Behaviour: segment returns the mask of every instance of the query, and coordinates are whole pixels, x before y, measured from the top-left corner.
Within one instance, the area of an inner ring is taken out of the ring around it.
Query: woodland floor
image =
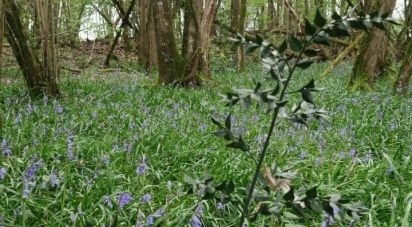
[[[109,225],[117,216],[119,226],[132,226],[139,222],[144,223],[151,217],[162,226],[187,226],[196,208],[202,202],[204,210],[202,221],[205,226],[231,226],[240,218],[235,205],[228,204],[218,209],[213,201],[201,202],[196,195],[188,195],[184,179],[185,175],[201,178],[209,173],[218,182],[232,179],[236,184],[235,197],[244,198],[244,188],[253,171],[253,162],[236,150],[224,147],[226,142],[210,134],[216,129],[210,120],[211,113],[221,119],[231,110],[224,106],[219,95],[233,88],[253,88],[253,78],[263,81],[265,76],[258,64],[250,64],[244,73],[238,74],[230,67],[229,58],[213,58],[213,83],[201,88],[171,88],[156,85],[156,74],[146,73],[134,63],[134,57],[121,57],[121,64],[114,61],[110,70],[99,67],[105,56],[97,54],[96,47],[87,53],[85,46],[82,51],[64,51],[63,63],[69,70],[62,70],[59,82],[63,97],[57,100],[32,100],[27,96],[21,74],[12,61],[6,61],[0,95],[3,124],[2,152],[10,148],[11,156],[0,155],[0,225],[54,226],[63,225],[83,226],[90,222],[93,226]],[[348,92],[344,86],[352,65],[345,63],[336,68],[331,75],[317,84],[326,89],[314,96],[318,104],[329,111],[330,122],[312,123],[308,129],[284,122],[279,125],[271,144],[267,163],[275,162],[282,167],[291,167],[298,174],[292,183],[297,190],[317,186],[321,195],[339,193],[353,201],[360,201],[366,209],[355,226],[400,226],[402,222],[412,222],[407,209],[412,203],[412,136],[412,99],[393,96],[388,82],[380,82],[374,92]],[[255,149],[259,148],[267,130],[269,116],[260,110],[236,108],[232,110],[234,126]],[[298,73],[293,87],[298,87],[317,77],[326,66],[319,63],[304,73]],[[289,214],[282,224],[300,223],[306,226],[318,226],[323,217],[318,216],[302,221]],[[272,226],[273,220],[269,217],[260,217],[250,226]],[[133,199],[123,207],[119,209],[119,196],[127,192]],[[342,226],[346,225],[351,220],[342,220]]]

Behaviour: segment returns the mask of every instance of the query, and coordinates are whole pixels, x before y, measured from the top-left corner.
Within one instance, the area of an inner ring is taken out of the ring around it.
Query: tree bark
[[[56,75],[48,72],[48,67],[41,64],[33,49],[29,46],[27,32],[21,21],[19,8],[14,1],[6,1],[6,13],[7,33],[7,39],[11,46],[14,54],[21,68],[29,90],[29,93],[33,96],[40,96],[44,95],[55,96],[59,96],[59,90],[56,81]]]
[[[275,23],[275,8],[273,0],[268,0],[268,17],[267,28],[270,29],[274,29]]]
[[[407,7],[406,12],[405,27],[404,29],[406,34],[407,45],[403,45],[407,48],[404,54],[402,65],[399,72],[397,80],[395,83],[394,88],[394,92],[400,95],[405,95],[408,93],[409,83],[410,79],[412,75],[412,41],[409,34],[412,30],[412,2],[409,2],[409,4]]]
[[[181,81],[183,74],[184,62],[183,58],[179,54],[176,45],[173,30],[173,24],[171,12],[171,0],[152,0],[153,4],[154,16],[155,20],[155,30],[157,46],[158,65],[159,75],[159,83],[164,84],[169,84]]]
[[[356,59],[349,82],[349,87],[353,90],[364,89],[369,90],[373,89],[374,82],[377,77],[377,75],[382,74],[390,63],[388,55],[390,54],[390,40],[386,32],[376,28],[373,28],[365,37],[362,41],[360,47],[359,54]],[[375,0],[372,9],[380,9],[380,13],[392,12],[395,6],[396,0]],[[368,9],[370,8],[369,2],[365,0],[365,8]],[[371,13],[371,10],[367,11]]]
[[[394,87],[395,93],[399,94],[400,95],[405,95],[408,93],[409,83],[412,73],[412,42],[410,42],[403,61],[397,80]]]
[[[231,3],[232,14],[231,21],[231,27],[235,29],[238,34],[244,35],[245,30],[246,14],[247,7],[246,4],[246,0],[232,0]],[[244,47],[242,46],[237,46],[235,52],[235,62],[237,71],[240,72],[244,71],[244,66],[245,68],[244,62],[245,54]]]
[[[145,67],[146,71],[148,71],[152,68],[157,67],[158,63],[157,50],[156,38],[155,29],[155,21],[153,11],[153,4],[154,4],[152,0],[138,0],[138,9],[140,24],[140,30],[138,36],[138,46],[137,44],[138,52],[138,59],[139,63]]]

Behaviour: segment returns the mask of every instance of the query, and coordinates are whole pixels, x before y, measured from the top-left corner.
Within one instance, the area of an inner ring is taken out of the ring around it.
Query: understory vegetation
[[[10,83],[0,90],[3,127],[0,161],[0,224],[36,226],[44,225],[109,226],[115,223],[120,226],[183,226],[202,222],[204,226],[235,226],[241,214],[239,208],[244,198],[245,188],[253,173],[252,162],[240,151],[225,147],[225,143],[211,135],[216,130],[209,117],[225,118],[219,114],[227,111],[219,95],[236,88],[249,87],[254,78],[262,81],[266,75],[257,64],[251,64],[241,74],[217,61],[212,66],[214,81],[207,86],[199,88],[180,88],[155,85],[156,78],[148,75],[131,64],[121,68],[132,70],[101,73],[98,69],[89,69],[78,76],[67,73],[61,76],[60,87],[63,98],[31,99],[27,94],[21,74],[10,69],[3,71]],[[265,163],[275,162],[280,169],[291,169],[298,176],[290,182],[298,193],[316,186],[319,194],[326,195],[338,193],[354,202],[359,202],[360,220],[341,220],[340,224],[347,226],[406,226],[411,223],[412,183],[412,138],[410,134],[412,126],[412,99],[393,96],[387,82],[380,81],[373,92],[359,91],[350,93],[345,86],[353,64],[347,62],[337,67],[326,79],[318,80],[327,65],[321,64],[296,74],[291,90],[301,87],[312,78],[317,79],[317,87],[328,88],[314,96],[327,111],[330,119],[311,123],[307,129],[301,125],[281,122],[275,130]],[[250,151],[255,153],[263,145],[270,119],[265,113],[234,107],[232,111],[232,129],[256,148]],[[216,182],[233,181],[235,189],[232,195],[233,201],[228,203],[202,200],[200,196],[188,194],[187,178],[202,179],[209,174]],[[319,226],[325,217],[313,215],[302,220],[286,208],[281,225],[303,224],[307,226]],[[275,216],[260,216],[248,226],[274,226]],[[252,205],[251,212],[259,208]]]

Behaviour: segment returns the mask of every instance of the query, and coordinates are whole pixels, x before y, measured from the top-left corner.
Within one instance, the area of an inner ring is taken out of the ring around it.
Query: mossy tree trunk
[[[210,39],[211,39],[213,23],[217,9],[218,1],[214,0],[196,1],[198,0],[187,0],[186,3],[190,8],[186,8],[189,13],[189,18],[184,18],[189,20],[189,24],[184,24],[189,26],[187,35],[190,37],[186,39],[190,42],[189,48],[190,48],[185,57],[187,64],[185,68],[184,83],[200,84],[202,78],[209,80],[211,79],[211,75],[209,59]]]
[[[231,3],[232,14],[231,17],[231,25],[234,30],[238,33],[242,35],[244,35],[245,29],[246,17],[247,9],[246,0],[232,0]],[[245,66],[244,62],[245,54],[244,47],[242,46],[237,46],[235,52],[235,58],[236,68],[238,72],[240,72],[244,71]]]
[[[349,88],[353,90],[363,89],[367,90],[371,90],[378,75],[384,73],[386,68],[391,64],[391,59],[389,56],[391,53],[391,41],[386,32],[376,28],[375,28],[365,35],[360,45],[359,53],[355,61],[352,73],[349,80]],[[379,8],[381,14],[388,12],[392,12],[396,4],[396,0],[374,0],[370,11],[370,2],[366,1],[365,6],[367,12],[371,12]]]
[[[181,81],[183,74],[184,60],[178,52],[175,40],[173,29],[173,24],[171,10],[171,0],[153,0],[154,19],[156,40],[157,48],[158,64],[159,78],[159,83],[164,84],[168,84],[175,83]]]
[[[59,91],[56,80],[55,70],[51,68],[51,62],[56,59],[50,59],[42,65],[39,60],[39,59],[34,50],[29,44],[28,31],[23,25],[20,18],[21,16],[19,8],[15,1],[6,1],[6,15],[7,31],[6,35],[18,63],[22,70],[29,92],[33,96],[41,96],[45,95],[54,96],[59,96]],[[54,56],[47,55],[51,58]]]

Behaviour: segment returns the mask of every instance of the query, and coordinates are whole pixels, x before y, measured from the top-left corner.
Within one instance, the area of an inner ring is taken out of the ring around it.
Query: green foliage
[[[264,143],[256,158],[249,154],[256,166],[252,181],[248,187],[246,197],[243,202],[242,214],[239,226],[242,226],[250,215],[249,208],[254,200],[254,204],[258,204],[256,187],[263,187],[258,185],[258,178],[261,177],[271,137],[279,120],[288,120],[292,122],[308,126],[309,120],[314,119],[320,120],[327,119],[326,110],[317,108],[312,93],[322,90],[316,87],[313,79],[308,83],[295,91],[289,92],[288,87],[293,81],[295,70],[299,68],[306,71],[314,62],[310,57],[314,55],[314,50],[309,48],[312,43],[329,45],[329,37],[340,37],[349,36],[349,30],[353,27],[367,31],[374,26],[385,30],[384,22],[393,22],[386,13],[381,17],[378,12],[367,15],[362,12],[356,12],[356,16],[341,16],[336,12],[332,15],[332,19],[329,24],[318,9],[313,24],[306,18],[304,31],[307,38],[301,40],[291,35],[282,43],[278,49],[271,44],[265,43],[261,36],[256,36],[255,40],[248,40],[239,35],[232,41],[237,45],[247,45],[247,54],[259,49],[263,64],[274,83],[269,82],[265,83],[255,82],[256,89],[235,89],[225,96],[224,100],[230,107],[240,102],[245,107],[251,106],[251,101],[255,101],[258,107],[264,106],[266,112],[272,114],[272,117]],[[335,196],[330,200],[319,197],[315,187],[307,191],[304,197],[295,196],[293,187],[283,195],[284,200],[280,200],[278,194],[267,196],[266,202],[275,203],[257,212],[264,215],[273,215],[279,218],[279,223],[284,218],[282,207],[293,209],[298,215],[305,217],[307,212],[317,212],[325,215],[324,226],[333,225],[335,219],[344,220],[347,214],[356,221],[361,210],[359,205],[346,202],[340,203],[340,196]],[[243,140],[242,136],[236,137],[231,128],[231,115],[227,115],[225,127],[213,117],[212,122],[220,128],[214,134],[231,142],[226,146],[244,151],[250,151],[250,146]],[[300,93],[302,98],[289,110],[285,108],[290,98],[285,95]],[[287,56],[285,52],[288,48],[295,53],[296,59]],[[270,183],[264,181],[259,183],[264,187],[268,187]],[[279,151],[273,151],[272,155],[278,156]],[[261,92],[261,87],[270,87]]]

